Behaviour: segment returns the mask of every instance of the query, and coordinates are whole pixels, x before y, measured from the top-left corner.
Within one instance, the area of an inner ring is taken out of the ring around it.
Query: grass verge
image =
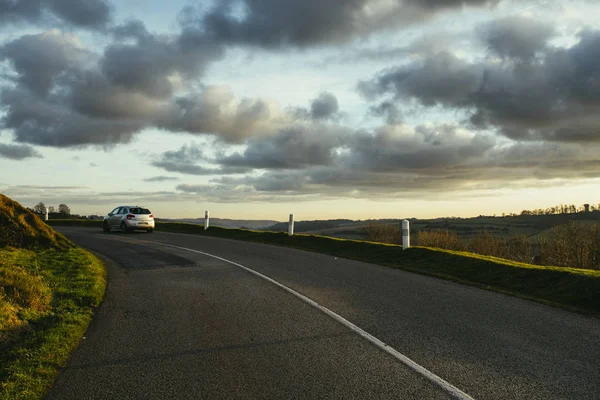
[[[206,231],[199,225],[180,223],[163,223],[157,222],[156,231],[191,234],[240,240],[283,246],[312,251],[391,267],[450,280],[531,300],[593,316],[600,317],[600,271],[559,267],[550,267],[531,265],[488,256],[483,256],[471,253],[423,247],[414,247],[404,252],[400,246],[361,241],[356,241],[311,235],[297,235],[290,237],[284,233],[269,232],[212,227]],[[98,221],[56,221],[50,221],[50,225],[63,225],[97,227],[99,230],[102,224]]]
[[[36,215],[5,195],[0,194],[0,399],[39,399],[44,395],[72,351],[77,346],[89,323],[94,308],[98,306],[103,296],[106,283],[105,267],[96,257],[80,248],[47,225]]]
[[[39,399],[43,397],[62,367],[83,336],[91,319],[94,310],[99,304],[103,296],[106,283],[105,269],[101,261],[89,252],[74,246],[70,248],[24,249],[9,247],[0,248],[0,399]]]

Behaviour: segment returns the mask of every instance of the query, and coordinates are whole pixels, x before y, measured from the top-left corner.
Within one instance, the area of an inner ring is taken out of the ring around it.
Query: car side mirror
[[[111,217],[114,215],[111,213],[109,213],[108,216]]]

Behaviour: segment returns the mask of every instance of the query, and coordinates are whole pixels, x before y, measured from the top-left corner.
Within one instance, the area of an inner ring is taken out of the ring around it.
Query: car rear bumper
[[[154,229],[155,225],[155,224],[154,220],[146,221],[133,221],[130,220],[126,221],[126,224],[129,229]]]

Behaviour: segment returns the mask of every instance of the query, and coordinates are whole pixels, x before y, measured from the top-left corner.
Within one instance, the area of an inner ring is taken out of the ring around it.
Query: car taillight
[[[153,219],[153,215],[151,213],[149,216],[150,219]]]
[[[131,220],[131,219],[135,218],[135,215],[131,214],[129,214],[126,216],[127,220]]]

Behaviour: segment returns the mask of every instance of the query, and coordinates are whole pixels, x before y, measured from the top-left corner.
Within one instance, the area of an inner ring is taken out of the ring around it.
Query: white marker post
[[[294,232],[294,214],[290,214],[289,219],[288,234],[289,236],[293,236]]]
[[[209,227],[209,211],[207,210],[206,209],[205,213],[204,230],[207,230]]]
[[[45,219],[43,220],[48,221],[49,217],[49,210],[47,206],[45,209]]]
[[[403,220],[402,223],[402,236],[403,250],[410,248],[410,225],[409,220]]]

